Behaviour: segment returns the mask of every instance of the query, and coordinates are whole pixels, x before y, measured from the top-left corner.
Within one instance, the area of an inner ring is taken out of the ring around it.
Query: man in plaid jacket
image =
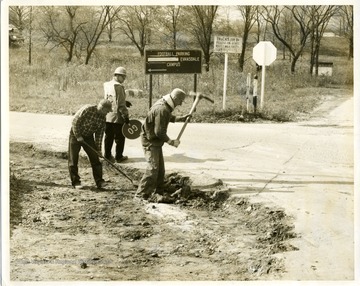
[[[101,154],[102,142],[106,120],[106,114],[112,110],[112,106],[110,100],[102,99],[98,105],[85,105],[77,111],[73,119],[69,137],[68,156],[68,164],[71,182],[73,187],[80,190],[82,187],[80,177],[78,173],[78,167],[79,153],[82,146],[90,161],[96,186],[99,188],[105,187],[105,182],[103,179],[102,165],[98,155]]]

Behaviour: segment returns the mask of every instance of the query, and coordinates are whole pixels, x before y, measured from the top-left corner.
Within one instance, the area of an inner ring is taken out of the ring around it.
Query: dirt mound
[[[244,280],[273,279],[281,275],[284,270],[282,261],[272,255],[279,252],[296,250],[291,245],[291,238],[295,237],[291,220],[282,210],[269,208],[260,204],[252,204],[244,198],[231,198],[224,184],[202,192],[192,187],[190,178],[179,173],[172,173],[167,176],[167,186],[162,194],[156,194],[148,201],[133,199],[136,189],[126,178],[109,169],[104,168],[109,180],[109,187],[104,190],[98,190],[92,180],[92,173],[89,163],[85,157],[80,160],[79,168],[85,187],[82,191],[71,188],[68,176],[66,154],[39,150],[33,145],[17,143],[10,143],[10,226],[11,232],[10,249],[11,279],[20,281],[61,280],[145,280],[156,281],[179,280],[187,281],[212,280]],[[139,171],[126,167],[126,171],[138,180],[141,175]],[[162,199],[165,203],[159,203]]]
[[[210,190],[205,191],[197,189],[192,187],[192,182],[189,176],[185,176],[179,173],[175,172],[165,176],[165,183],[163,189],[151,195],[147,201],[157,203],[166,203],[203,209],[213,210],[218,209],[229,196],[229,192],[226,188],[225,190],[223,185],[219,185],[215,187]]]

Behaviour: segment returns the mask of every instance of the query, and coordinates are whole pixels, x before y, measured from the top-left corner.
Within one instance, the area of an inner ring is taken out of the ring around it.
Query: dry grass
[[[54,50],[50,52],[45,48],[38,47],[34,53],[31,67],[27,63],[27,52],[25,48],[15,49],[10,49],[10,76],[9,93],[10,111],[16,111],[67,114],[74,114],[83,104],[96,103],[103,95],[103,83],[111,78],[113,70],[120,65],[125,66],[129,72],[125,84],[126,88],[143,90],[143,96],[132,96],[128,99],[134,104],[130,110],[132,118],[144,118],[149,107],[149,76],[145,75],[144,61],[134,49],[127,47],[118,47],[113,44],[108,46],[99,46],[97,52],[89,65],[84,65],[79,62],[66,64],[61,50]],[[246,78],[248,73],[255,74],[254,60],[248,58],[244,72],[240,73],[237,68],[237,60],[235,55],[229,55],[227,86],[226,110],[222,110],[223,102],[223,84],[224,70],[223,55],[215,54],[212,59],[210,72],[204,72],[198,76],[198,90],[210,95],[214,100],[216,104],[201,103],[197,109],[195,120],[201,122],[236,121],[243,120],[243,116],[253,119],[259,118],[280,121],[286,121],[295,120],[298,113],[306,113],[311,111],[320,101],[327,89],[335,87],[352,88],[353,80],[353,62],[348,60],[346,56],[336,57],[327,56],[327,60],[334,61],[333,77],[312,77],[308,72],[308,61],[305,56],[298,62],[295,76],[290,73],[290,61],[279,59],[266,69],[266,82],[264,108],[256,117],[246,111]],[[153,88],[152,103],[175,87],[180,87],[187,91],[193,90],[194,84],[194,75],[189,74],[181,75],[153,75]],[[186,114],[190,109],[193,99],[189,99],[177,112]],[[306,88],[307,95],[298,91]],[[335,44],[333,48],[338,51],[339,47]],[[250,50],[247,55],[252,55]],[[260,86],[258,93],[260,95]]]

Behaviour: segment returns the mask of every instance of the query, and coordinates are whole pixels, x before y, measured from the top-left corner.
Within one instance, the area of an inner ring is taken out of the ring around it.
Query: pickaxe
[[[196,108],[196,107],[201,99],[205,99],[211,102],[212,103],[214,103],[214,101],[208,97],[198,92],[193,92],[191,91],[188,95],[195,96],[195,100],[194,101],[191,109],[189,113],[190,116],[187,117],[181,130],[177,138],[177,140],[181,140],[180,139],[187,125],[190,120],[191,115],[193,114]]]

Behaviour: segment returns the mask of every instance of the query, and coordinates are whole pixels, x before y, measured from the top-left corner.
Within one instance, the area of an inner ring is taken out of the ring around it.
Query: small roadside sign
[[[129,124],[124,124],[122,128],[122,132],[124,136],[125,137],[129,139],[135,139],[139,137],[141,132],[141,127],[142,123],[138,120],[134,119],[129,120]]]
[[[223,98],[223,108],[225,111],[226,105],[226,100],[227,78],[228,56],[229,53],[241,53],[242,47],[242,38],[237,37],[219,36],[215,36],[214,39],[214,52],[223,53],[225,54],[224,73],[224,77]]]
[[[189,73],[194,74],[200,74],[202,70],[201,60],[202,56],[200,50],[145,50],[145,74],[169,74],[174,73],[185,74]]]
[[[215,36],[214,39],[214,52],[225,53],[241,53],[242,45],[242,38],[236,37],[219,36]]]

